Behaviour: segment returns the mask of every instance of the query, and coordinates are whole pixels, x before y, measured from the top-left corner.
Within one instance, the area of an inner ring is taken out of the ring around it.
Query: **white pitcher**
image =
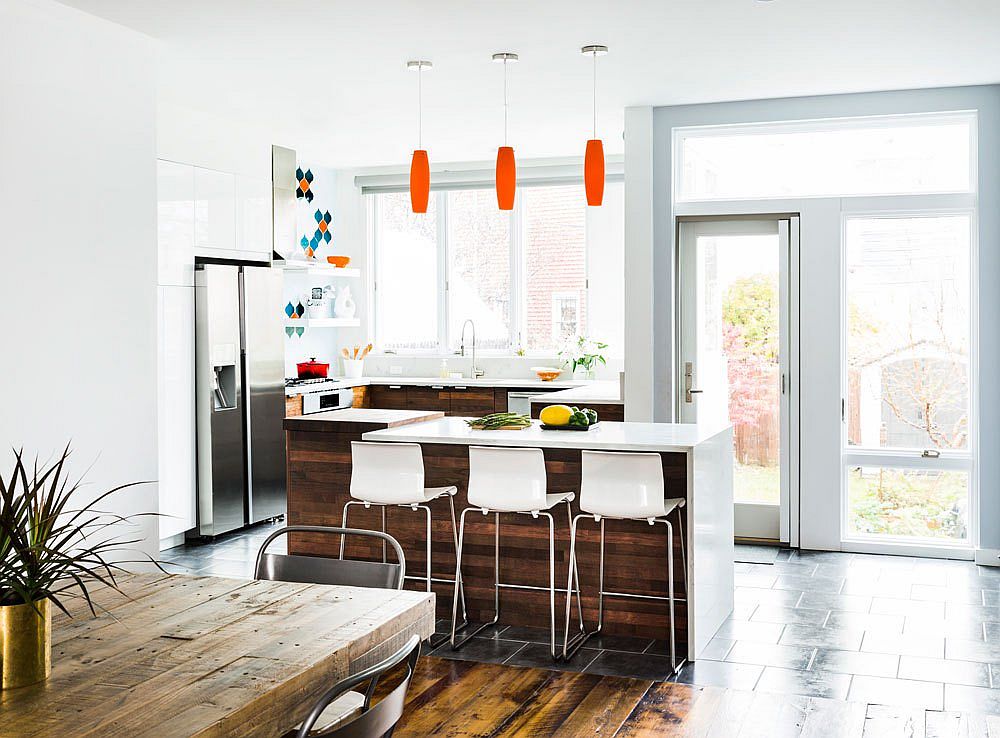
[[[350,286],[345,286],[340,289],[335,302],[334,313],[337,318],[346,319],[350,319],[354,317],[356,312],[356,304],[351,295]]]

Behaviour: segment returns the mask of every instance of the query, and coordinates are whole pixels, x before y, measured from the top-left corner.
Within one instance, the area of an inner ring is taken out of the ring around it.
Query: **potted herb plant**
[[[562,349],[558,353],[559,358],[563,361],[563,365],[571,365],[571,371],[576,374],[578,369],[582,369],[584,379],[595,379],[595,368],[598,363],[606,366],[606,359],[600,352],[607,348],[607,344],[585,336],[578,335],[569,339]]]
[[[82,597],[93,615],[97,610],[89,589],[97,583],[121,592],[116,576],[126,571],[119,565],[135,561],[107,561],[111,553],[124,550],[139,540],[125,540],[115,532],[117,528],[143,515],[122,516],[100,511],[99,505],[117,492],[144,482],[121,485],[98,495],[85,504],[75,506],[82,480],[70,481],[66,475],[66,463],[71,451],[68,446],[54,462],[40,467],[37,460],[28,466],[21,451],[14,450],[14,468],[6,479],[0,474],[0,662],[3,690],[33,684],[48,678],[51,667],[51,610],[53,605],[69,615],[64,601]],[[143,560],[159,565],[149,557]]]

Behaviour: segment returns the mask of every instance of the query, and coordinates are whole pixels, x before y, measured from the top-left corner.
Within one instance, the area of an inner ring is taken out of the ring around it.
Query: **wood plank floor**
[[[410,687],[405,716],[393,735],[397,738],[436,736],[455,737],[546,736],[568,738],[580,736],[742,738],[1000,738],[1000,716],[928,710],[670,683],[660,683],[622,678],[423,657]]]

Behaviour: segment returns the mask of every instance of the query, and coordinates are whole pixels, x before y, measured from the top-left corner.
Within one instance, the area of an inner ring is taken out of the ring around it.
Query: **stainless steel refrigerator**
[[[195,274],[197,461],[197,537],[212,537],[254,523],[284,515],[286,506],[285,445],[282,424],[285,413],[281,270],[260,266],[198,264]]]

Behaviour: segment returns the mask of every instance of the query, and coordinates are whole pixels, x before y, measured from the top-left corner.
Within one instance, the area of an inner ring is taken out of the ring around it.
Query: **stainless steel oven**
[[[349,408],[353,405],[353,389],[345,388],[307,393],[303,395],[303,414],[305,415],[333,410]]]

